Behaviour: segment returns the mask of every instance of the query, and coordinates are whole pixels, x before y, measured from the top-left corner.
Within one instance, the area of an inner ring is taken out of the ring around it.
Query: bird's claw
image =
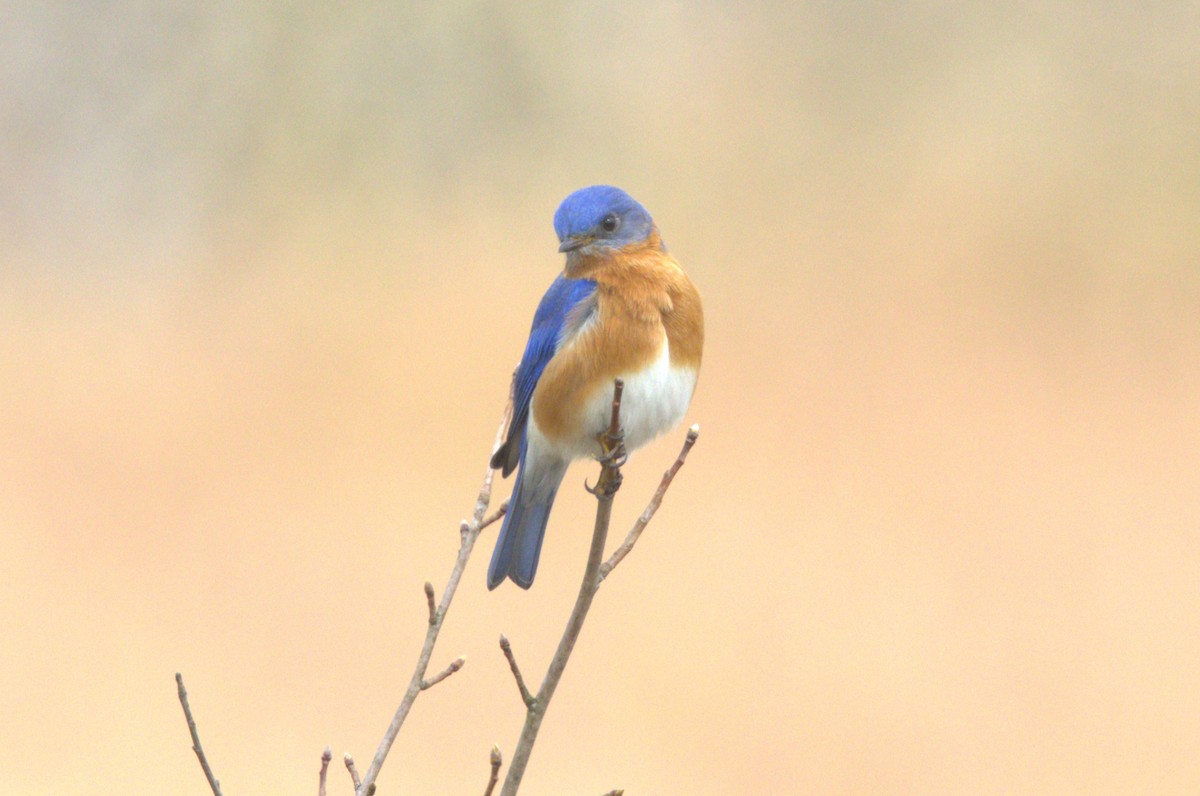
[[[603,470],[599,479],[594,487],[588,484],[585,478],[584,487],[587,492],[598,498],[603,497],[612,498],[619,489],[623,481],[623,476],[618,469],[607,469]]]
[[[628,459],[628,453],[622,442],[618,441],[617,445],[608,452],[601,455],[598,461],[603,466],[618,469],[624,466]]]
[[[628,459],[628,453],[623,441],[624,437],[623,433],[619,433],[614,436],[606,432],[598,437],[601,453],[597,460],[603,467],[622,468]]]

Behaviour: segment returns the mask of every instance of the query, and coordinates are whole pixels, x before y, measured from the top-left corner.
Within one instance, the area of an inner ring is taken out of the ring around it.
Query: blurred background
[[[704,295],[709,343],[689,422],[702,424],[701,440],[639,547],[604,585],[540,735],[523,794],[934,793],[1195,793],[1200,787],[1200,327],[1200,7],[1193,3],[844,4],[604,3],[321,4],[125,3],[17,4],[4,9],[0,38],[0,767],[6,793],[207,793],[177,701],[173,673],[183,671],[206,749],[227,795],[314,792],[322,747],[336,751],[330,793],[351,792],[339,755],[351,751],[364,770],[409,678],[425,629],[424,580],[444,588],[536,303],[561,266],[550,219],[561,198],[582,185],[613,182],[644,202]],[[379,781],[381,794],[483,793],[492,743],[511,756],[524,713],[496,639],[506,632],[530,681],[539,682],[576,593],[595,506],[581,486],[596,468],[578,464],[567,474],[533,590],[484,588],[494,529],[480,540],[430,668],[467,654],[466,668],[419,699]],[[631,459],[612,534],[623,537],[682,441],[681,429]]]

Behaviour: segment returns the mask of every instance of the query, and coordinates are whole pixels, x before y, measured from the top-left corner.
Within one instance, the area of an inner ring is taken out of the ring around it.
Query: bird
[[[664,244],[658,228],[648,211],[625,191],[610,185],[593,185],[572,192],[560,204],[552,221],[566,265],[540,300],[513,383],[513,413],[507,435],[489,463],[505,477],[517,471],[508,507],[488,569],[487,586],[492,591],[507,578],[527,590],[533,583],[550,512],[568,465],[575,460],[606,455],[601,439],[610,425],[615,378],[624,380],[620,417],[625,449],[632,452],[678,424],[686,413],[696,386],[703,351],[704,325],[700,293]]]

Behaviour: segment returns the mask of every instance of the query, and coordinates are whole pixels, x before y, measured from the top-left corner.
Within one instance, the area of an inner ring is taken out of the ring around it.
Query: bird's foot
[[[585,479],[584,487],[586,491],[598,498],[604,497],[609,498],[613,497],[619,489],[623,481],[623,476],[619,469],[605,467],[602,471],[599,479],[594,487],[589,485]]]
[[[622,433],[612,437],[606,432],[598,437],[601,452],[598,461],[603,467],[619,469],[624,466],[628,459],[628,452],[624,444]]]
[[[600,447],[600,454],[597,458],[602,467],[600,478],[595,487],[590,486],[585,482],[585,488],[590,493],[598,497],[612,497],[620,487],[623,479],[620,469],[626,462],[628,458],[628,453],[623,441],[623,435],[610,436],[607,432],[596,437]]]

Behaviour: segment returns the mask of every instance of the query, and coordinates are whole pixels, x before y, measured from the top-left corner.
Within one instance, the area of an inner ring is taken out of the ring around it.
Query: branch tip
[[[318,796],[326,796],[327,792],[327,771],[332,758],[332,750],[328,745],[323,751],[321,757],[321,766],[319,772],[319,781]]]
[[[483,796],[491,796],[499,779],[499,770],[502,763],[502,757],[498,745],[493,745],[489,756],[490,768],[489,779]]]
[[[362,787],[362,780],[356,767],[355,761],[349,752],[344,754],[344,763],[351,777],[356,792]]]
[[[458,671],[465,665],[466,656],[462,655],[454,660],[441,672],[428,680],[423,680],[420,685],[420,690],[425,690],[439,683]]]
[[[509,664],[518,688],[522,701],[528,709],[536,703],[536,699],[529,690],[525,682],[514,655],[509,640],[502,633],[499,643],[503,653]]]

